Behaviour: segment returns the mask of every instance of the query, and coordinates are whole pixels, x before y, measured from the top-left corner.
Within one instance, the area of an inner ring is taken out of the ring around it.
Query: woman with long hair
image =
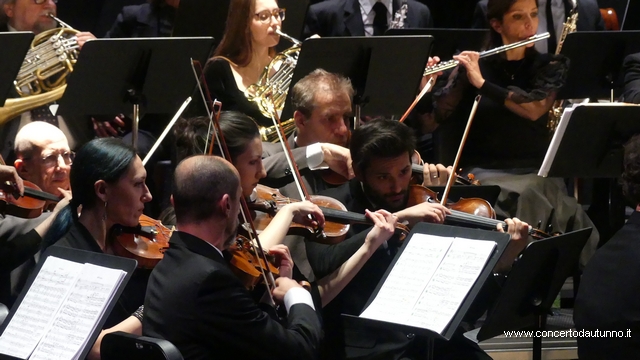
[[[134,149],[115,138],[94,139],[86,144],[77,152],[70,174],[70,182],[72,190],[72,198],[69,205],[61,210],[43,241],[44,246],[61,246],[100,253],[113,254],[113,243],[109,236],[109,230],[116,224],[128,227],[137,226],[144,209],[144,204],[151,201],[152,197],[145,183],[146,171]],[[137,268],[107,319],[103,327],[142,334],[140,330],[142,312],[148,277],[151,271]],[[99,348],[104,331],[90,352],[90,358],[99,358]]]
[[[269,126],[273,125],[271,120],[262,114],[255,103],[249,102],[243,92],[251,85],[257,83],[265,68],[271,61],[275,54],[275,47],[279,41],[280,37],[276,32],[281,26],[285,16],[285,10],[279,8],[276,0],[232,0],[230,4],[225,31],[224,35],[213,56],[206,65],[204,72],[206,82],[211,92],[218,100],[222,102],[225,109],[239,111],[252,117],[261,126]]]
[[[567,196],[567,190],[563,180],[556,178],[544,178],[537,176],[537,169],[541,166],[551,138],[547,126],[548,114],[560,89],[564,85],[568,69],[568,59],[560,55],[538,53],[530,43],[491,57],[480,59],[477,52],[465,51],[454,57],[461,65],[454,70],[446,80],[446,85],[434,90],[434,118],[440,125],[438,130],[443,148],[449,144],[457,149],[461,131],[466,123],[473,100],[478,94],[482,95],[461,159],[464,172],[470,172],[485,185],[499,185],[502,190],[496,205],[497,214],[506,217],[517,217],[529,223],[537,224],[542,221],[543,229],[550,225],[554,231],[566,232],[594,225],[574,198]],[[490,26],[489,48],[517,43],[536,34],[539,20],[537,0],[488,0],[487,15]],[[585,264],[597,245],[598,234],[594,227],[590,240],[583,253],[581,263]]]

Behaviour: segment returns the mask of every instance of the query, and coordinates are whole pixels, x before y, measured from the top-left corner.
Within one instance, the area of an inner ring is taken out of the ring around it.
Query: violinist
[[[350,147],[356,177],[346,184],[320,193],[338,199],[352,212],[362,212],[366,209],[385,209],[394,213],[400,222],[407,222],[412,225],[420,221],[441,223],[449,212],[443,205],[427,202],[407,208],[408,194],[411,177],[411,156],[415,147],[415,139],[409,127],[396,121],[386,120],[373,120],[353,131]],[[359,358],[388,358],[411,357],[420,352],[421,341],[414,341],[414,335],[396,331],[384,331],[355,327],[341,321],[340,313],[359,315],[367,301],[390,264],[399,246],[397,238],[393,237],[376,251],[357,274],[334,300],[322,310],[325,327],[326,345],[323,349],[322,358],[330,359]],[[368,229],[367,225],[352,225],[347,239],[335,245],[326,245],[309,241],[305,242],[308,258],[316,277],[320,278],[333,271],[349,258],[363,242]],[[528,225],[518,220],[508,220],[508,230],[513,240],[509,250],[503,257],[499,271],[508,268],[514,258],[526,244]],[[456,349],[436,348],[436,356],[454,351],[452,358],[462,358],[468,349],[461,345],[458,354]]]
[[[66,137],[60,129],[46,122],[39,121],[26,124],[16,135],[14,150],[17,158],[14,163],[19,175],[25,180],[32,182],[44,191],[58,196],[62,196],[60,189],[69,190],[70,186],[69,179],[69,173],[75,154],[71,151]]]
[[[69,205],[62,209],[56,217],[51,229],[44,238],[44,248],[51,245],[69,247],[92,252],[114,254],[114,246],[107,232],[116,224],[131,227],[137,226],[145,204],[153,199],[145,183],[146,173],[141,160],[136,154],[135,150],[118,139],[104,138],[90,141],[79,150],[71,168],[70,181],[72,192],[72,199]],[[143,269],[136,269],[118,302],[105,322],[105,328],[110,328],[129,318],[143,304],[147,281],[150,271]],[[99,342],[91,352],[99,352]]]
[[[219,123],[230,153],[232,163],[239,173],[243,196],[250,199],[257,184],[265,175],[264,169],[260,155],[262,151],[259,131],[257,125],[251,118],[238,112],[230,111],[221,113]],[[260,234],[261,243],[266,250],[275,247],[284,242],[290,249],[292,256],[296,261],[294,272],[295,279],[306,280],[309,276],[302,275],[311,273],[307,260],[303,241],[296,237],[289,237],[285,240],[288,231],[292,221],[309,225],[315,225],[306,217],[313,214],[319,226],[323,224],[324,218],[322,213],[318,207],[308,201],[290,203],[280,208],[274,218]],[[326,305],[334,298],[368,258],[376,248],[390,236],[388,233],[385,239],[384,234],[375,233],[365,234],[366,240],[359,249],[354,249],[354,255],[342,268],[324,276],[312,285],[311,291],[318,308]],[[182,131],[177,138],[179,145],[177,151],[181,157],[193,155],[202,139],[187,131]],[[388,219],[394,225],[396,220],[391,221],[390,216],[387,212],[381,213],[367,213],[363,210],[371,220],[378,219]],[[192,122],[200,123],[202,118],[187,119],[179,128],[185,130],[191,128],[187,125]],[[185,139],[196,140],[192,144]]]
[[[292,89],[291,98],[294,114],[295,132],[288,137],[288,142],[307,188],[313,194],[328,187],[317,170],[327,167],[349,179],[353,177],[348,148],[349,129],[352,116],[352,100],[354,92],[350,80],[338,74],[330,73],[321,69],[316,69],[297,82]],[[281,144],[264,143],[264,165],[268,175],[263,183],[272,187],[280,188],[284,195],[300,198],[294,188],[292,173],[286,161]]]
[[[465,51],[454,57],[461,64],[447,76],[442,76],[433,91],[434,118],[439,124],[438,133],[443,147],[447,144],[454,144],[457,150],[460,130],[466,123],[473,100],[478,94],[482,95],[461,159],[461,164],[465,172],[471,172],[483,185],[499,185],[502,190],[496,205],[496,212],[503,217],[517,217],[533,224],[542,223],[541,229],[551,224],[553,231],[563,232],[593,226],[591,221],[574,198],[568,196],[563,179],[538,177],[536,173],[542,162],[550,141],[547,125],[548,113],[560,88],[564,85],[568,68],[568,60],[560,55],[540,54],[531,45],[510,50],[496,56],[479,59],[478,53]],[[489,0],[487,10],[487,18],[491,26],[489,48],[515,43],[536,34],[539,22],[537,0]],[[596,248],[598,241],[598,232],[594,230],[580,259],[583,266]]]
[[[0,285],[0,303],[5,304],[9,307],[13,304],[33,267],[29,263],[40,248],[43,237],[48,230],[56,213],[69,202],[65,200],[60,202],[52,212],[47,212],[36,218],[30,219],[25,219],[9,215],[0,214]],[[9,183],[12,188],[15,183],[15,188],[21,195],[24,191],[23,183],[14,167],[0,164],[0,184]],[[5,190],[10,192],[14,189],[5,188]]]
[[[316,359],[322,332],[320,321],[310,294],[291,278],[293,262],[286,251],[279,252],[280,276],[271,292],[275,301],[285,306],[287,313],[286,323],[282,324],[271,317],[256,304],[247,290],[229,267],[222,252],[234,243],[239,223],[240,199],[243,195],[242,180],[232,164],[218,157],[200,155],[187,158],[177,166],[174,176],[174,190],[172,198],[179,230],[174,232],[164,258],[152,272],[145,302],[142,334],[172,341],[186,359]]]

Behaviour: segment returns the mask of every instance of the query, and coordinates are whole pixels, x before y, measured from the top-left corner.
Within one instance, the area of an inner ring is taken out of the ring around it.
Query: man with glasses
[[[56,15],[56,6],[57,0],[0,0],[0,32],[31,31],[37,35],[45,31],[58,27],[57,22],[48,15]],[[4,158],[8,161],[13,161],[13,155],[10,151],[15,147],[14,140],[18,130],[26,124],[37,120],[46,121],[58,126],[64,131],[72,146],[75,147],[92,138],[92,129],[89,122],[85,121],[86,126],[79,126],[83,121],[71,121],[56,115],[49,103],[23,113],[0,128],[0,150]],[[76,37],[80,49],[87,41],[96,38],[90,32],[79,32]]]
[[[17,158],[14,163],[20,177],[37,185],[44,191],[58,196],[62,196],[61,190],[70,190],[69,174],[74,155],[71,151],[66,137],[60,129],[48,123],[41,121],[36,121],[25,125],[17,134],[14,148]]]

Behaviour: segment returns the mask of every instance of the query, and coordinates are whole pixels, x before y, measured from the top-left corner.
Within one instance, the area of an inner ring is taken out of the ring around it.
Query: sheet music
[[[0,338],[0,353],[20,358],[25,359],[32,353],[48,327],[52,322],[54,317],[79,275],[83,265],[78,263],[50,256],[46,260],[41,269],[12,319]]]
[[[374,302],[359,316],[384,321],[396,321],[400,319],[406,320],[417,300],[445,256],[451,245],[453,239],[444,237],[424,234],[414,234],[388,276],[384,286],[379,291]]]
[[[496,246],[496,242],[456,238],[453,242],[449,250],[414,307],[407,324],[430,329],[441,334],[456,313],[464,300],[467,294],[477,279]]]
[[[372,303],[363,312],[359,317],[430,329],[441,334],[456,313],[496,247],[496,242],[458,238],[448,238],[424,234],[414,234],[386,279]]]
[[[104,313],[107,304],[113,297],[118,286],[126,274],[124,271],[102,267],[86,263],[83,268],[82,274],[66,299],[52,324],[35,350],[30,359],[37,360],[72,359],[78,358],[82,349],[87,345],[89,337],[96,327],[99,319]]]

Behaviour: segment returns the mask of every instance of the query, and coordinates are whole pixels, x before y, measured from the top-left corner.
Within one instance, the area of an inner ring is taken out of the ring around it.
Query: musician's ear
[[[13,8],[14,8],[14,4],[10,2],[6,3],[5,3],[3,7],[3,10],[5,14],[8,18],[12,18],[14,17],[14,13]]]
[[[497,19],[491,19],[490,21],[490,25],[493,29],[495,31],[499,34],[502,34],[503,29],[502,24],[502,22]]]
[[[175,208],[174,202],[174,198],[173,195],[170,195],[170,202],[171,206]]]
[[[14,162],[14,167],[15,167],[17,171],[19,176],[24,179],[26,177],[24,176],[28,174],[28,167],[24,161],[23,159],[16,159]]]
[[[225,217],[229,217],[232,215],[230,214],[231,208],[231,199],[229,195],[230,194],[224,194],[220,200],[219,204],[220,206],[221,213],[225,215]]]
[[[297,129],[303,128],[305,126],[304,121],[305,123],[306,117],[300,111],[296,110],[293,115],[295,125]]]
[[[104,202],[107,202],[107,183],[103,180],[99,180],[94,183],[94,190],[97,197]]]

